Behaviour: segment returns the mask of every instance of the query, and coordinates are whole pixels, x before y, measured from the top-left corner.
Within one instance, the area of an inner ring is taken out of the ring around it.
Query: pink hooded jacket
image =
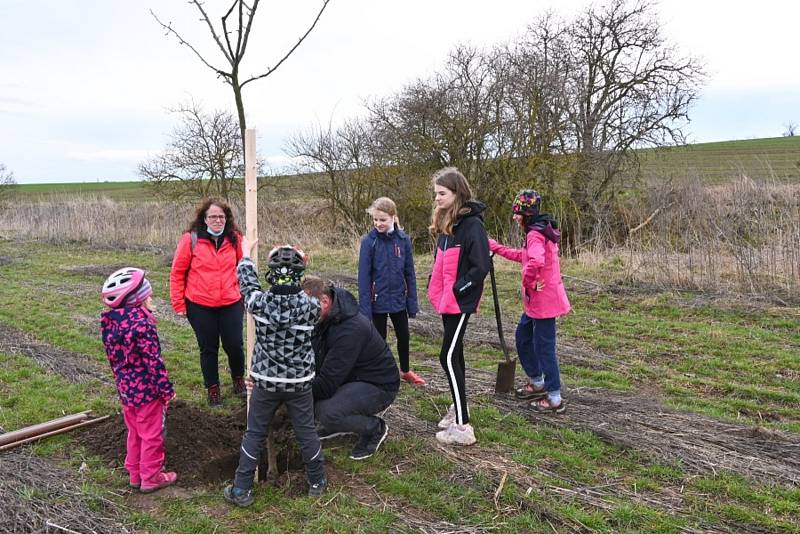
[[[568,313],[571,308],[562,280],[560,270],[559,249],[556,243],[546,239],[542,232],[532,230],[527,233],[526,240],[526,248],[513,248],[504,246],[490,238],[489,245],[491,251],[505,258],[522,264],[522,293],[526,316],[537,319],[547,319],[562,316]],[[537,282],[543,282],[543,287],[541,291],[536,291]]]

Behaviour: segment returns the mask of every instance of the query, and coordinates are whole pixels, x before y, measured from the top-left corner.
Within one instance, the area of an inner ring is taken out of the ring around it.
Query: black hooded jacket
[[[315,401],[331,398],[343,384],[356,381],[370,383],[384,390],[396,392],[399,388],[399,370],[387,343],[378,333],[370,319],[359,312],[358,304],[354,296],[344,288],[334,288],[333,300],[327,318],[317,325],[312,340],[316,361],[316,375],[312,383],[313,396]]]

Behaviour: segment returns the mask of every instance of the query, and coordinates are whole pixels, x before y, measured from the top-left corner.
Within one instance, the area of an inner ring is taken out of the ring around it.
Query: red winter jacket
[[[227,236],[223,238],[223,242],[218,251],[212,240],[202,233],[198,236],[194,251],[191,250],[191,234],[187,231],[181,237],[174,256],[170,276],[170,296],[172,306],[176,313],[186,313],[185,299],[200,305],[210,307],[220,307],[232,304],[241,299],[240,291],[236,271],[237,265],[242,256],[241,235],[236,234],[237,245],[233,245]]]

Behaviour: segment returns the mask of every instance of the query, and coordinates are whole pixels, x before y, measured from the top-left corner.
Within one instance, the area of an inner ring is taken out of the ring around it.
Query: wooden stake
[[[88,414],[92,411],[90,410],[66,416],[13,431],[0,435],[0,446],[19,441],[29,437],[43,434],[47,432],[72,425],[88,419]]]
[[[0,451],[6,450],[34,441],[67,432],[79,428],[100,422],[110,417],[107,415],[93,419],[85,419],[81,422],[47,432],[32,436],[9,443],[0,446]]]
[[[245,168],[245,203],[246,237],[252,242],[258,238],[257,223],[257,192],[256,138],[255,129],[249,128],[245,130],[245,153],[246,157]],[[252,315],[248,312],[246,327],[247,346],[245,374],[249,374],[255,340],[255,327]],[[258,272],[258,256],[257,247],[252,250],[251,257]],[[248,407],[249,405],[249,393],[248,395]]]
[[[257,174],[256,151],[256,129],[248,128],[245,132],[245,208],[246,238],[252,242],[258,238],[257,223]],[[247,313],[246,326],[246,354],[245,377],[249,376],[255,341],[255,326],[252,314]],[[251,258],[255,265],[258,273],[258,250],[256,245],[251,252]],[[251,392],[247,391],[246,418],[249,411]],[[255,472],[255,480],[258,480],[258,467]]]

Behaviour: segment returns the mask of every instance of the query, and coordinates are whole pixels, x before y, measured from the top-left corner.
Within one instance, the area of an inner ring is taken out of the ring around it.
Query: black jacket
[[[312,383],[312,390],[315,401],[327,399],[333,396],[340,386],[346,383],[359,381],[370,383],[388,391],[397,391],[399,387],[399,370],[387,343],[376,330],[371,320],[359,312],[358,304],[354,296],[343,288],[334,288],[333,300],[328,317],[316,327],[312,340],[316,361],[316,375]]]

